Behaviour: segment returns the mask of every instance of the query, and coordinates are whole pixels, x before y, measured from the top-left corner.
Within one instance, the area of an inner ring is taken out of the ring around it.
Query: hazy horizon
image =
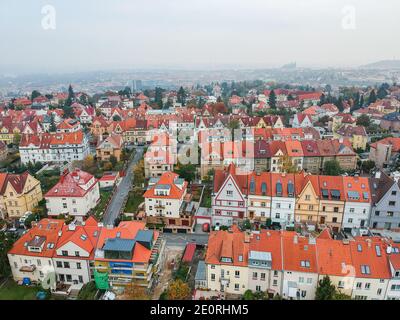
[[[355,67],[377,61],[400,58],[400,43],[395,40],[396,31],[400,29],[400,20],[396,18],[400,10],[400,2],[396,0],[354,0],[350,2],[343,0],[202,0],[87,0],[83,1],[43,0],[2,0],[0,4],[0,27],[2,38],[1,45],[0,73],[52,73],[149,69],[181,70],[220,69],[254,69],[279,67],[295,61],[300,68],[343,68]],[[49,4],[55,8],[55,29],[44,30],[42,22],[48,12],[42,14],[42,8]]]

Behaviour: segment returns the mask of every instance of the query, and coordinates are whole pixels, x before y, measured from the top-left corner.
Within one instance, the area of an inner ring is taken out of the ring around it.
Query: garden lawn
[[[12,280],[8,279],[4,286],[2,282],[0,285],[0,300],[36,300],[36,295],[39,290],[40,292],[40,287],[25,286],[21,286],[17,284]]]
[[[137,210],[139,205],[144,202],[144,198],[141,192],[137,193],[138,192],[130,192],[129,195],[125,208],[124,212],[129,213],[136,213]]]
[[[112,191],[100,191],[100,201],[94,210],[94,213],[97,218],[101,218],[104,213],[106,205],[109,200],[111,196]]]

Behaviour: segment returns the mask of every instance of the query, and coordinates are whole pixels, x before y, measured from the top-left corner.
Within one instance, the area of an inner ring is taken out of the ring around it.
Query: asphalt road
[[[132,159],[127,168],[125,176],[120,183],[116,192],[115,192],[110,204],[107,209],[103,217],[103,221],[104,225],[113,225],[115,220],[120,214],[124,200],[127,198],[133,182],[133,169],[136,164],[141,160],[144,151],[144,147],[135,147],[136,152],[135,155]]]

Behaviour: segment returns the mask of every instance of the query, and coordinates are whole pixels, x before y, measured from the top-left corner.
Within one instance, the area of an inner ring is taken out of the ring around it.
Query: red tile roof
[[[75,169],[74,171],[70,172],[65,172],[60,178],[59,182],[52,188],[46,193],[45,197],[83,197],[99,182],[91,174],[83,171],[79,169]],[[87,185],[90,180],[94,181],[89,185]]]

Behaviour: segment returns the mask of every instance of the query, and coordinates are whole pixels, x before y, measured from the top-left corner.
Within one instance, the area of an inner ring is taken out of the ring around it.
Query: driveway
[[[136,147],[136,152],[133,158],[131,159],[127,169],[126,170],[126,174],[123,178],[119,185],[117,190],[114,194],[109,206],[108,206],[106,211],[103,217],[103,221],[104,225],[113,225],[116,218],[121,214],[122,206],[127,198],[132,186],[133,180],[133,169],[137,163],[141,160],[144,151],[144,147]]]

